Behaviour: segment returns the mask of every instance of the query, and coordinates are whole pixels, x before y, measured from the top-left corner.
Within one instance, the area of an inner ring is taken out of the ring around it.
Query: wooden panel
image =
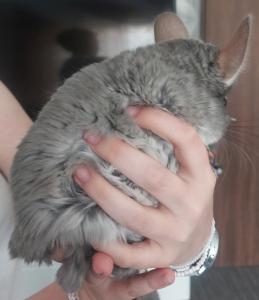
[[[232,91],[229,99],[228,108],[232,116],[237,118],[239,121],[232,125],[228,132],[227,136],[220,149],[220,159],[225,168],[224,173],[220,179],[215,194],[215,212],[217,225],[220,233],[221,239],[220,251],[217,262],[219,266],[226,265],[252,265],[259,264],[259,187],[258,180],[259,160],[258,156],[259,152],[259,79],[259,0],[242,0],[238,1],[234,0],[207,0],[205,3],[205,17],[204,21],[205,31],[204,30],[206,40],[222,46],[230,38],[232,33],[245,15],[251,13],[255,16],[253,25],[254,29],[251,45],[249,60],[245,71]]]

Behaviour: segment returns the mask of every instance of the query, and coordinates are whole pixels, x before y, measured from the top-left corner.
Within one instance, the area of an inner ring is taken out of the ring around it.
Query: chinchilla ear
[[[249,46],[249,42],[251,34],[252,20],[252,16],[250,15],[243,20],[230,41],[225,47],[220,50],[217,62],[224,79],[226,85],[231,86],[235,81],[244,67],[246,60],[248,50]]]
[[[155,19],[154,27],[154,31],[155,39],[156,43],[170,40],[179,39],[185,39],[189,38],[189,35],[187,30],[185,26],[178,16],[171,12],[165,12],[161,14]]]

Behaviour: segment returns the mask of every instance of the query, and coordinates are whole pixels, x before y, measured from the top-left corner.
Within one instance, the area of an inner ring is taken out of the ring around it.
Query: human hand
[[[134,201],[111,185],[90,166],[79,166],[75,173],[75,179],[88,195],[94,199],[111,217],[124,226],[146,237],[145,241],[129,245],[120,243],[113,243],[102,245],[93,245],[97,250],[109,254],[118,266],[142,269],[153,267],[166,267],[170,265],[181,265],[195,257],[202,249],[209,237],[213,218],[213,193],[216,181],[216,177],[210,165],[206,148],[196,132],[191,126],[166,112],[149,107],[143,107],[139,109],[131,108],[129,112],[139,126],[151,131],[174,145],[175,155],[180,165],[178,172],[174,174],[152,158],[140,151],[132,147],[116,137],[102,137],[87,135],[86,139],[94,152],[107,161],[138,185],[154,196],[161,204],[158,208],[146,207]]]
[[[109,255],[99,252],[94,255],[92,259],[92,270],[88,273],[85,281],[78,292],[80,300],[103,300],[105,295],[105,300],[131,300],[143,296],[173,283],[175,279],[175,274],[171,268],[163,268],[157,269],[130,277],[131,278],[121,279],[121,280],[110,277],[113,269],[113,260]],[[53,255],[53,259],[61,262],[64,260],[63,251],[59,248]],[[65,293],[59,289],[56,294]],[[50,294],[54,294],[53,290]]]
[[[119,280],[114,278],[108,277],[109,273],[100,273],[100,269],[95,272],[94,267],[87,275],[86,281],[83,284],[78,292],[79,299],[82,300],[125,300],[129,300],[146,295],[156,290],[164,287],[174,282],[174,274],[172,270],[167,268],[155,270],[133,276],[127,279]],[[57,283],[52,283],[52,284],[28,298],[28,300],[50,300],[48,299],[64,300],[68,299],[68,295],[63,290]],[[95,265],[94,261],[98,261],[98,264],[103,264],[107,270],[107,266],[113,266],[113,262],[109,256],[99,253],[93,257],[93,265]]]
[[[100,274],[98,270],[97,273],[93,270],[88,275],[82,287],[79,292],[79,296],[80,300],[104,300],[104,296],[106,300],[129,300],[146,295],[156,290],[164,287],[168,285],[173,283],[174,279],[174,272],[168,268],[158,269],[154,270],[141,274],[136,275],[126,279],[119,280],[108,276],[110,274]],[[102,261],[103,265],[112,264],[112,261],[108,261],[109,257],[101,253],[97,253],[93,259],[93,265],[95,264],[95,260],[97,260],[99,265]]]

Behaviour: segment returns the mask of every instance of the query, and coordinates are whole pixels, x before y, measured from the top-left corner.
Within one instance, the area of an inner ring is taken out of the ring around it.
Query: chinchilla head
[[[175,115],[186,120],[196,128],[206,145],[215,143],[222,137],[231,119],[226,110],[226,95],[242,70],[246,60],[251,29],[251,16],[246,17],[241,23],[231,39],[223,49],[219,49],[214,45],[198,40],[190,39],[187,30],[182,22],[177,16],[172,13],[163,13],[157,17],[154,27],[156,46],[159,50],[159,57],[156,70],[157,74],[160,78],[160,84],[159,93],[152,97],[152,101],[157,101],[156,105],[159,105],[171,112]]]

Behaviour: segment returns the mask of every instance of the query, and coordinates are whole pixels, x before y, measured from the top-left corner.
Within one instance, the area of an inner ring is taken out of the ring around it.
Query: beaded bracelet
[[[218,233],[215,227],[215,221],[213,221],[210,238],[209,239],[207,243],[199,255],[198,255],[189,262],[183,265],[179,266],[170,266],[175,270],[177,278],[178,277],[191,276],[198,276],[200,275],[206,270],[213,265],[214,262],[217,255],[219,244],[219,240]]]
[[[80,300],[79,297],[78,293],[76,292],[72,292],[74,293],[69,293],[68,296],[68,300]]]

